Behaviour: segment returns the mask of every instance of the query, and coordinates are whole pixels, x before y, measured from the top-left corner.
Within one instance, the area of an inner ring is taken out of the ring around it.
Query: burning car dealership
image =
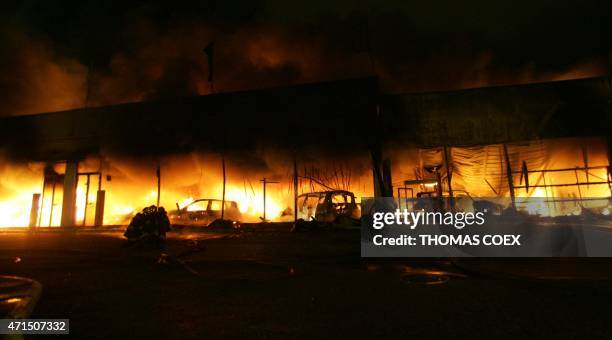
[[[293,221],[297,196],[324,191],[347,190],[356,205],[360,197],[468,196],[473,197],[541,197],[570,199],[573,203],[555,211],[564,215],[589,206],[589,198],[609,198],[611,193],[609,154],[611,79],[609,77],[436,93],[387,95],[380,92],[376,78],[368,78],[138,103],[3,118],[2,225],[6,227],[102,226],[126,224],[136,212],[149,205],[160,205],[181,211],[217,211],[218,218],[223,209],[243,222],[274,221]],[[609,215],[609,202],[592,208]],[[305,201],[319,201],[311,195]],[[191,214],[179,214],[185,221]],[[223,198],[228,208],[221,209]]]
[[[22,340],[51,334],[90,339],[313,338],[609,338],[612,288],[612,47],[612,4],[599,1],[562,2],[541,0],[525,2],[293,1],[52,1],[30,0],[0,4],[0,279],[0,337]]]
[[[293,220],[294,179],[297,175],[298,194],[318,190],[350,189],[365,197],[371,192],[373,184],[366,137],[361,134],[366,120],[359,120],[375,110],[377,97],[375,83],[371,78],[352,81],[186,98],[162,102],[131,104],[11,118],[6,119],[5,130],[24,129],[16,135],[32,134],[22,141],[17,135],[7,136],[4,157],[17,169],[25,169],[39,188],[28,196],[38,200],[33,209],[16,206],[18,198],[7,197],[7,209],[16,209],[13,221],[18,220],[20,226],[94,226],[124,224],[132,213],[152,204],[180,209],[199,199],[217,199],[212,204],[219,204],[224,195],[231,208],[238,208],[246,221],[258,221],[266,216],[272,221]],[[15,193],[23,191],[21,179],[4,185]],[[49,129],[49,124],[59,127]],[[355,102],[354,96],[362,97]]]

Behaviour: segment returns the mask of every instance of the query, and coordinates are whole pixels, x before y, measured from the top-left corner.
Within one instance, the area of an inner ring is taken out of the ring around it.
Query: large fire
[[[160,205],[170,211],[181,208],[198,199],[220,200],[223,195],[223,184],[220,157],[213,155],[191,154],[164,157],[158,160],[136,160],[117,157],[91,157],[79,163],[75,208],[76,226],[94,226],[99,188],[105,192],[103,225],[126,225],[134,215],[145,207],[157,204],[158,196],[156,167],[160,165],[160,188],[159,195]],[[227,177],[225,185],[225,199],[229,202],[235,202],[242,216],[242,222],[260,222],[265,215],[268,221],[291,221],[293,217],[293,166],[290,158],[286,161],[269,161],[267,166],[246,170],[232,164],[231,159],[227,161]],[[32,163],[13,165],[7,162],[0,170],[0,227],[29,227],[33,195],[40,194],[36,225],[42,227],[55,227],[61,224],[63,189],[62,179],[54,185],[48,181],[43,186],[45,163]],[[370,196],[371,178],[368,172],[363,178],[353,178],[350,188],[347,179],[328,182],[338,189],[351,189],[359,196]],[[300,176],[298,193],[325,189],[315,182]],[[58,163],[52,166],[56,174],[62,178],[66,165]],[[265,177],[271,182],[266,185],[264,202],[264,188],[261,179]]]
[[[220,200],[223,195],[223,179],[220,154],[188,154],[136,160],[130,158],[98,155],[79,162],[75,209],[76,226],[91,226],[95,224],[96,209],[99,188],[105,192],[103,225],[125,225],[139,211],[148,206],[158,204],[157,165],[160,170],[159,202],[169,211],[186,207],[192,202],[203,199]],[[609,203],[610,191],[608,160],[605,142],[597,139],[583,141],[588,150],[571,138],[545,142],[541,141],[513,145],[509,150],[513,173],[512,177],[517,209],[534,215],[549,216],[580,214],[587,209],[608,216],[612,208]],[[264,216],[271,221],[289,221],[293,219],[294,198],[292,157],[273,155],[250,158],[228,156],[225,187],[225,200],[236,205],[242,216],[242,222],[260,222]],[[61,225],[64,164],[18,163],[4,161],[0,167],[0,227],[26,227],[32,224],[33,194],[40,194],[35,225],[44,227]],[[454,148],[449,152],[453,162],[453,192],[455,197],[469,196],[473,198],[502,198],[508,203],[510,196],[507,173],[500,144],[468,148]],[[366,155],[340,163],[336,160],[325,162],[317,159],[299,162],[298,194],[335,189],[352,191],[357,199],[373,195],[371,162]],[[413,179],[430,163],[441,163],[439,150],[414,149],[416,151],[391,153],[393,185],[396,190],[402,186],[403,181]],[[418,191],[436,192],[436,183],[427,182]],[[441,171],[442,193],[448,195],[445,171]],[[265,188],[265,205],[262,178],[269,180]],[[525,202],[526,198],[542,198]]]
[[[138,192],[133,193],[116,191],[108,189],[105,207],[104,225],[117,225],[126,224],[133,215],[144,207],[155,204],[157,199],[157,191],[152,189],[143,194]],[[30,213],[32,202],[32,194],[41,192],[42,186],[42,173],[38,185],[28,186],[21,186],[17,183],[11,188],[12,194],[5,194],[0,202],[0,227],[27,227],[30,222]],[[228,184],[226,188],[226,200],[236,202],[246,221],[257,221],[263,214],[263,194],[261,189],[255,189],[251,193],[232,184]],[[86,195],[86,189],[80,182],[77,188],[76,211],[76,217],[77,225],[92,225],[97,201],[96,190],[90,190]],[[266,214],[273,220],[282,220],[282,211],[291,207],[288,195],[279,189],[266,188]],[[40,211],[39,226],[59,226],[61,213],[60,197],[56,197],[52,205],[48,197],[39,205]],[[173,210],[176,205],[183,207],[194,201],[194,197],[182,195],[181,193],[166,189],[162,189],[160,193],[163,204]],[[221,197],[221,189],[219,189],[219,195],[211,198]]]
[[[42,185],[42,166],[30,164],[20,165],[10,164],[4,161],[0,166],[0,226],[28,226],[30,217],[30,209],[32,202],[32,193],[40,192]]]

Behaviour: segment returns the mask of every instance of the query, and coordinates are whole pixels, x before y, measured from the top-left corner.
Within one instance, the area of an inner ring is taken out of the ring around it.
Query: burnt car
[[[210,226],[212,222],[221,219],[223,200],[217,199],[198,199],[182,207],[177,204],[177,210],[171,211],[168,215],[170,221],[173,225],[196,226]],[[223,217],[225,221],[232,221],[234,226],[239,226],[242,216],[236,202],[226,200]]]
[[[328,191],[307,193],[298,196],[298,217],[306,221],[314,220],[318,222],[327,223],[342,222],[347,220],[358,221],[361,217],[361,211],[359,206],[356,202],[354,194],[350,191],[338,190]]]

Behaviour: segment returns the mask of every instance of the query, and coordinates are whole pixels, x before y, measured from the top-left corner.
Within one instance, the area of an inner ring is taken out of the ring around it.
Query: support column
[[[612,127],[610,128],[610,132],[608,135],[606,140],[607,144],[607,148],[608,152],[607,156],[608,160],[607,165],[608,163],[607,174],[607,178],[610,195],[611,198],[612,196],[612,137],[611,139],[612,133]]]
[[[298,178],[297,157],[297,152],[294,151],[293,160],[293,189],[294,208],[294,222],[297,222],[298,218],[298,190],[299,182]]]
[[[157,185],[157,200],[156,205],[159,209],[160,205],[161,185],[161,164],[160,160],[158,160],[156,169]]]
[[[455,203],[454,196],[452,188],[452,165],[450,160],[452,149],[450,151],[446,144],[443,148],[444,160],[444,165],[446,169],[447,182],[448,188],[448,197],[449,207],[453,212],[455,208]]]
[[[512,173],[512,168],[510,162],[509,154],[508,149],[506,144],[503,144],[503,149],[506,166],[506,170],[509,190],[511,198],[511,205],[514,210],[516,210],[516,206],[515,195],[513,178]]]
[[[74,227],[76,223],[76,194],[78,175],[78,161],[68,161],[66,164],[66,168],[64,177],[62,210],[61,221],[61,227]]]
[[[384,197],[384,183],[383,176],[381,168],[382,168],[381,152],[376,148],[371,150],[373,178],[374,186],[373,184],[374,192],[374,197]]]
[[[96,205],[95,216],[94,225],[95,227],[99,227],[103,225],[104,212],[105,198],[105,190],[98,190],[97,192]]]
[[[450,152],[447,147],[446,144],[443,148],[444,154],[444,160],[446,171],[447,179],[448,191],[449,197],[451,201],[451,206],[453,205],[453,201],[452,180],[452,167],[450,159]]]
[[[226,189],[226,171],[225,158],[223,153],[222,155],[222,160],[221,158],[222,164],[222,176],[223,180],[222,189],[222,197],[221,216],[221,220],[224,220],[225,215]],[[265,186],[264,188],[264,198],[265,196]],[[265,207],[265,202],[264,205]],[[264,213],[265,215],[265,210]]]
[[[39,193],[34,193],[32,198],[32,202],[30,214],[29,226],[30,228],[34,228],[37,226],[38,222],[38,218],[40,210],[40,204],[41,194]]]
[[[391,161],[388,157],[383,160],[382,167],[383,180],[384,188],[384,193],[385,197],[393,197],[393,187],[392,182],[391,165]]]
[[[372,150],[372,154],[374,187],[374,193],[375,197],[393,197],[393,193],[391,173],[391,160],[388,158],[382,159],[382,151],[378,150]]]

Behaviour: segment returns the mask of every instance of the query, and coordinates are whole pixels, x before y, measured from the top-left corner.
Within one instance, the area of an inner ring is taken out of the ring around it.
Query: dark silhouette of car
[[[182,207],[177,206],[177,210],[171,211],[168,215],[170,221],[173,225],[196,226],[208,226],[214,221],[221,219],[222,215],[222,207],[223,201],[219,199],[198,199]],[[223,215],[223,219],[227,221],[232,221],[234,226],[239,225],[242,218],[240,211],[236,202],[226,200]]]

